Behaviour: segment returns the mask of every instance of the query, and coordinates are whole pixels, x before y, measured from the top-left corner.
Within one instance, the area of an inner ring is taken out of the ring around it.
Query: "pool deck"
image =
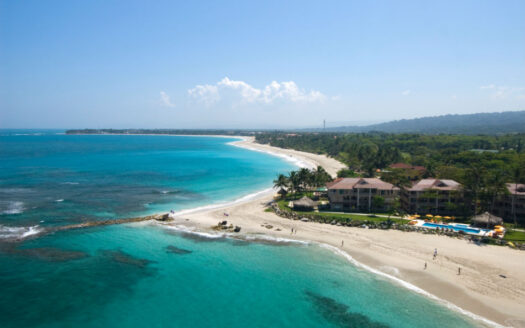
[[[465,224],[455,223],[448,224],[444,223],[425,222],[424,220],[416,219],[417,223],[414,224],[414,226],[420,227],[428,229],[444,228],[451,229],[455,231],[462,231],[467,234],[478,236],[492,236],[495,232],[495,230],[489,229],[483,229],[475,227],[470,226]],[[430,226],[435,225],[437,226]]]

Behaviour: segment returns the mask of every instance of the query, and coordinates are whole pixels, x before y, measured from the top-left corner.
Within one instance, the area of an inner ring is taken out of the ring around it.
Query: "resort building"
[[[517,221],[521,222],[525,222],[525,184],[508,183],[506,184],[508,193],[502,197],[497,201],[493,211],[496,215],[500,216],[508,221],[512,221],[514,218],[514,211],[516,215]]]
[[[393,185],[376,178],[339,178],[327,184],[328,194],[330,201],[330,206],[332,210],[343,211],[357,211],[361,212],[382,211],[390,209],[396,198],[399,197],[400,189]]]
[[[410,213],[417,213],[421,214],[428,213],[436,215],[456,215],[458,208],[462,201],[462,188],[461,184],[453,180],[447,179],[441,179],[430,178],[417,181],[412,187],[406,189],[402,194],[402,204],[405,210]]]

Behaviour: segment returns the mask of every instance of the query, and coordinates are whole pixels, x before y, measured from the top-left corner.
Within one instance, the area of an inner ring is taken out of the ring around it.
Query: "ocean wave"
[[[23,212],[25,208],[24,207],[24,203],[20,201],[11,201],[7,203],[7,208],[0,213],[3,214],[9,214],[7,215],[14,214],[19,214]]]
[[[196,230],[195,228],[182,225],[165,224],[159,223],[157,224],[159,225],[166,229],[170,230],[174,230],[179,232],[188,233],[194,234],[199,236],[202,237],[210,239],[216,239],[225,238],[231,236],[231,234],[225,233],[212,233],[200,231]]]
[[[494,327],[504,327],[504,326],[485,318],[463,309],[456,305],[440,298],[410,283],[392,275],[373,268],[355,260],[350,254],[334,246],[322,243],[318,243],[320,247],[327,249],[338,255],[343,257],[355,266],[390,280],[405,288],[431,299],[445,306],[449,309],[462,314],[472,319]]]
[[[268,189],[261,190],[251,194],[246,195],[232,201],[228,202],[219,203],[202,206],[188,209],[178,211],[173,214],[170,214],[170,217],[175,218],[184,215],[202,211],[217,209],[241,203],[255,199],[264,195],[268,195],[273,194],[273,188],[266,188]]]
[[[247,235],[242,238],[243,240],[256,242],[260,241],[276,243],[291,244],[310,245],[311,243],[307,241],[292,239],[287,238],[275,237],[268,235]]]
[[[230,145],[250,150],[264,153],[277,157],[284,159],[286,161],[291,163],[296,166],[300,168],[315,169],[316,165],[310,162],[297,158],[292,155],[290,155],[274,152],[269,150],[265,150],[254,148],[244,144],[238,144],[238,141],[227,143],[230,144]]]
[[[36,136],[45,135],[42,133],[16,133],[11,135],[18,136]]]
[[[59,199],[55,200],[55,202],[62,202],[65,200],[63,199]]]
[[[14,227],[0,225],[0,239],[12,239],[17,240],[26,238],[30,236],[38,234],[45,231],[37,225],[33,226],[25,227]]]
[[[60,184],[69,185],[77,185],[80,183],[78,182],[64,182]]]
[[[24,188],[15,187],[11,188],[0,188],[0,193],[12,194],[17,193],[24,193],[33,192],[33,190],[29,188]]]

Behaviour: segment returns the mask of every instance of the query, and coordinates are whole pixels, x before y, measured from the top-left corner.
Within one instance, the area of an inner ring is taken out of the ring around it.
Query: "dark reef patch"
[[[316,294],[310,291],[305,291],[305,293],[325,319],[340,327],[359,328],[388,328],[389,326],[385,324],[373,321],[366,316],[359,313],[349,312],[349,307],[346,305],[338,302],[331,298]]]
[[[166,247],[166,252],[168,253],[177,254],[181,255],[188,254],[192,253],[192,251],[184,249],[182,249],[172,245],[170,245]]]
[[[118,263],[126,264],[134,266],[141,268],[145,268],[148,264],[153,263],[155,262],[153,261],[134,257],[120,250],[105,250],[100,252],[102,253],[102,254],[109,257],[114,261]]]
[[[66,250],[58,248],[52,247],[28,248],[17,248],[15,244],[10,244],[4,243],[0,245],[0,253],[2,253],[17,256],[21,256],[30,258],[34,258],[40,260],[54,262],[62,262],[79,259],[85,258],[89,256],[86,252],[71,250]]]

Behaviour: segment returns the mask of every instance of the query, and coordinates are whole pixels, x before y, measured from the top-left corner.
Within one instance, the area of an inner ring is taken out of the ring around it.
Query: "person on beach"
[[[295,229],[291,228],[291,234],[293,234],[294,230]]]
[[[462,268],[458,267],[458,275],[462,274],[461,273],[461,269]]]
[[[437,248],[435,248],[433,256],[433,260],[435,260],[437,256]]]
[[[428,269],[427,268],[427,262],[425,262],[424,265],[424,270]]]
[[[344,240],[342,240],[341,245],[342,248],[344,245]]]

